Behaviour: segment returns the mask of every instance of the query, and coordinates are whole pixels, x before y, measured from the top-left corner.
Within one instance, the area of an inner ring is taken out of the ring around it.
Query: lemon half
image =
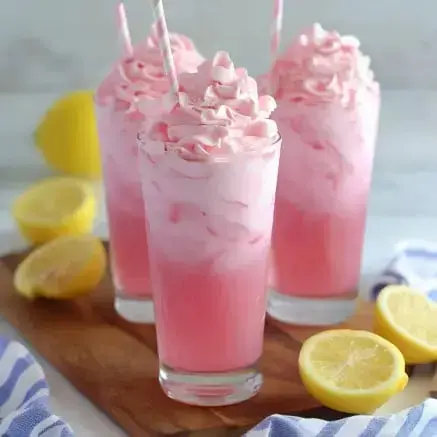
[[[78,179],[67,177],[58,177],[46,179],[32,186],[15,200],[12,209],[12,213],[23,236],[33,244],[40,244],[63,235],[77,235],[91,232],[96,212],[96,198],[91,185]]]
[[[60,237],[34,250],[19,264],[14,275],[14,285],[18,293],[30,299],[41,297],[56,299],[68,299],[79,296],[93,290],[101,280],[106,270],[106,252],[102,243],[97,237],[90,235],[83,235],[79,236],[72,236]]]
[[[299,357],[299,369],[302,380],[308,391],[325,406],[340,411],[355,414],[370,414],[393,396],[404,389],[408,381],[408,377],[405,371],[405,362],[402,354],[397,347],[381,337],[368,331],[338,329],[325,331],[311,337],[304,342]]]
[[[405,286],[391,285],[384,288],[379,295],[376,303],[375,332],[395,344],[402,352],[408,364],[417,364],[437,361],[437,304],[428,299],[422,292]]]

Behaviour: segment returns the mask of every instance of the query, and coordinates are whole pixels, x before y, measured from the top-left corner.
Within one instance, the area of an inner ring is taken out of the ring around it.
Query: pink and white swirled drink
[[[143,189],[147,208],[149,252],[152,284],[154,292],[161,384],[168,395],[183,402],[201,405],[223,405],[238,402],[253,396],[260,388],[261,376],[255,366],[262,353],[266,300],[266,278],[280,150],[280,143],[276,123],[268,118],[276,105],[269,95],[258,96],[256,81],[243,68],[235,68],[227,53],[219,51],[213,59],[202,64],[195,74],[179,74],[180,91],[178,103],[171,112],[164,114],[149,127],[140,141],[140,164],[142,169]]]
[[[97,90],[95,98],[96,110],[102,155],[110,238],[112,270],[117,294],[115,304],[118,312],[130,321],[145,322],[153,321],[152,290],[149,283],[149,275],[147,241],[144,208],[137,158],[138,154],[137,134],[146,116],[137,109],[140,101],[148,103],[152,112],[154,102],[169,90],[170,85],[163,68],[155,27],[150,37],[133,49],[133,56],[126,56],[117,63]],[[203,60],[196,50],[192,42],[185,36],[173,34],[170,37],[177,71],[194,71]]]
[[[378,125],[380,102],[379,88],[370,69],[370,59],[359,51],[359,41],[354,36],[341,36],[336,32],[328,32],[316,24],[296,40],[274,65],[270,75],[272,93],[279,105],[273,116],[277,123],[283,139],[283,150],[281,155],[272,243],[275,284],[269,299],[268,311],[273,317],[292,323],[314,325],[340,322],[353,312],[360,272],[361,257],[366,218],[366,210],[372,172],[372,166]]]

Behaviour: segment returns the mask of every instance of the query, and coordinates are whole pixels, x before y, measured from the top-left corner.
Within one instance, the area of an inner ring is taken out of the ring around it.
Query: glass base
[[[268,298],[267,313],[273,318],[282,322],[296,325],[311,326],[327,326],[341,323],[350,317],[356,310],[357,297],[356,293],[349,293],[343,298],[338,296],[330,298],[328,297],[318,299],[316,298],[305,298],[286,295],[280,293],[274,290],[270,290]]]
[[[159,380],[162,388],[167,396],[172,399],[186,404],[205,407],[224,406],[235,404],[245,401],[255,396],[260,390],[263,380],[262,374],[257,371],[255,367],[250,367],[233,371],[218,373],[190,373],[178,371],[161,364],[159,375]]]
[[[141,323],[152,324],[155,322],[154,313],[154,309],[153,300],[149,298],[141,299],[130,298],[118,295],[116,295],[114,305],[116,310],[119,315],[130,322],[137,323]]]

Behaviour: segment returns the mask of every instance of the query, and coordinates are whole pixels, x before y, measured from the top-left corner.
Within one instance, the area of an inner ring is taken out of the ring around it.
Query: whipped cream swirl
[[[299,36],[297,40],[276,62],[272,69],[270,77],[272,92],[276,99],[294,102],[312,103],[339,101],[346,107],[355,103],[361,90],[369,90],[379,94],[379,87],[370,68],[370,58],[363,55],[359,49],[361,43],[353,36],[341,36],[335,31],[330,32],[326,31],[318,24],[314,24],[311,29]]]
[[[151,33],[144,43],[136,47],[132,56],[121,60],[110,75],[107,81],[103,83],[98,92],[99,100],[116,104],[119,108],[124,109],[129,113],[138,111],[138,101],[157,99],[169,91],[170,85],[164,70],[162,60],[157,33],[156,23],[152,28]],[[176,71],[181,72],[194,72],[204,59],[197,51],[192,41],[187,36],[176,34],[170,34],[170,41],[174,56]]]
[[[169,113],[165,114],[149,128],[148,137],[153,141],[159,142],[166,151],[172,151],[187,159],[199,160],[212,156],[216,158],[239,152],[259,152],[270,146],[278,133],[277,124],[269,118],[276,107],[275,99],[267,95],[259,96],[256,81],[249,76],[246,69],[235,67],[227,52],[218,52],[211,61],[204,62],[195,73],[183,73],[179,75],[180,90],[178,103]]]

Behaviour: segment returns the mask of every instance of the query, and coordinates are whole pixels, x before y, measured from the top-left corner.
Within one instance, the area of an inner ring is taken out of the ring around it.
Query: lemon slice
[[[17,268],[14,275],[14,284],[17,291],[22,295],[30,299],[41,297],[56,299],[67,299],[79,296],[93,290],[98,284],[102,278],[106,268],[106,254],[104,246],[98,238],[90,235],[60,237],[36,249],[27,256]]]
[[[428,363],[437,360],[437,304],[428,299],[422,292],[410,288],[406,286],[391,285],[384,288],[379,295],[376,303],[375,332],[395,344],[402,352],[408,364]]]
[[[23,236],[34,244],[44,243],[59,236],[68,235],[77,235],[90,232],[92,228],[96,210],[96,199],[92,188],[89,184],[78,179],[67,177],[54,177],[36,183],[16,199],[12,208],[12,213]]]
[[[371,413],[382,405],[394,395],[404,389],[408,381],[408,377],[405,371],[405,361],[398,348],[378,335],[366,331],[337,329],[325,331],[311,337],[304,342],[299,357],[299,370],[302,381],[309,392],[324,405],[332,409],[353,414],[366,414]]]
[[[34,137],[37,146],[49,166],[56,170],[74,176],[86,177],[97,180],[101,178],[101,159],[93,98],[94,90],[79,90],[65,95],[53,103],[36,129]]]

